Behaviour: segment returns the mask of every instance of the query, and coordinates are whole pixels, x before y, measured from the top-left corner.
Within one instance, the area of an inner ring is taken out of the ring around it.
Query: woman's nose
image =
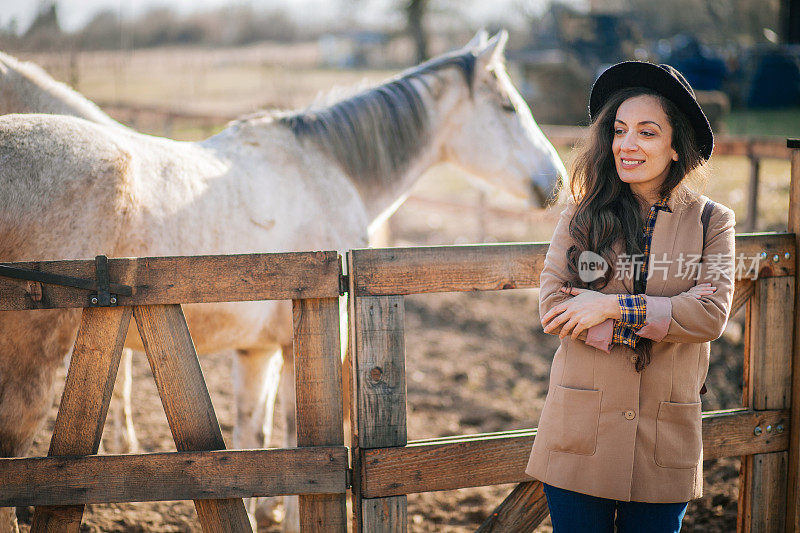
[[[628,134],[623,137],[622,142],[620,146],[622,150],[629,151],[634,151],[638,149],[638,146],[635,141],[635,136]]]

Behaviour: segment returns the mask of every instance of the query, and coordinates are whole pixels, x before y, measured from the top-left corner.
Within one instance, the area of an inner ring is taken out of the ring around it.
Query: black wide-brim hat
[[[610,96],[622,88],[643,87],[653,90],[671,101],[685,114],[694,130],[699,152],[704,159],[708,161],[713,149],[713,135],[709,122],[698,103],[694,92],[689,83],[678,70],[668,64],[658,64],[636,61],[617,63],[602,73],[595,82],[591,90],[589,108],[590,120],[594,120]]]

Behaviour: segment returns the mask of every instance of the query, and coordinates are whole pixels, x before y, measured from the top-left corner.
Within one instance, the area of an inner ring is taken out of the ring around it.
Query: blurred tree
[[[84,49],[112,49],[118,46],[120,41],[120,26],[117,14],[111,10],[102,10],[97,13],[84,27],[79,34],[80,47]]]
[[[407,0],[405,7],[405,11],[407,19],[407,28],[413,39],[415,44],[416,54],[416,62],[421,63],[429,58],[428,45],[428,39],[424,27],[424,17],[429,4],[429,0]]]
[[[45,0],[40,2],[37,14],[29,28],[27,29],[22,38],[25,44],[29,47],[35,49],[54,49],[63,45],[66,37],[61,30],[58,18],[57,2],[50,0]]]
[[[61,29],[58,21],[57,8],[57,2],[50,0],[40,2],[39,10],[31,25],[25,33],[25,37],[28,38],[34,34],[47,32],[50,33],[61,34]]]

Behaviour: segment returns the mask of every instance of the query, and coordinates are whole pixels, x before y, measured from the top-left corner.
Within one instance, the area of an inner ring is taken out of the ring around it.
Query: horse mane
[[[67,85],[54,79],[43,69],[35,63],[21,61],[0,51],[0,77],[5,78],[7,83],[15,87],[16,91],[21,94],[28,94],[29,98],[35,98],[35,106],[38,112],[73,115],[98,123],[120,125],[105,113],[95,104]],[[30,92],[30,84],[35,86],[45,93],[53,96],[48,98]],[[17,76],[10,76],[11,72]]]
[[[476,57],[472,52],[462,50],[437,57],[403,72],[386,82],[362,91],[350,97],[329,105],[313,107],[299,112],[272,112],[268,114],[277,122],[289,128],[300,141],[309,140],[330,153],[352,178],[366,185],[382,185],[390,183],[398,173],[402,172],[429,140],[430,134],[429,113],[420,90],[431,91],[424,75],[437,73],[443,69],[454,66],[463,74],[471,92],[473,84]]]

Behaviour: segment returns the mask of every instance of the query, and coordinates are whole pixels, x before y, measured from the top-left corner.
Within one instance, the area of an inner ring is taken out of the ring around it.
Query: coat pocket
[[[551,450],[578,454],[593,455],[596,450],[598,428],[602,391],[590,389],[578,389],[555,385],[547,423],[549,434],[547,438],[547,448]]]
[[[701,402],[683,403],[661,401],[659,407],[656,423],[656,434],[654,456],[655,462],[660,466],[670,468],[695,468],[702,452],[702,439]]]

